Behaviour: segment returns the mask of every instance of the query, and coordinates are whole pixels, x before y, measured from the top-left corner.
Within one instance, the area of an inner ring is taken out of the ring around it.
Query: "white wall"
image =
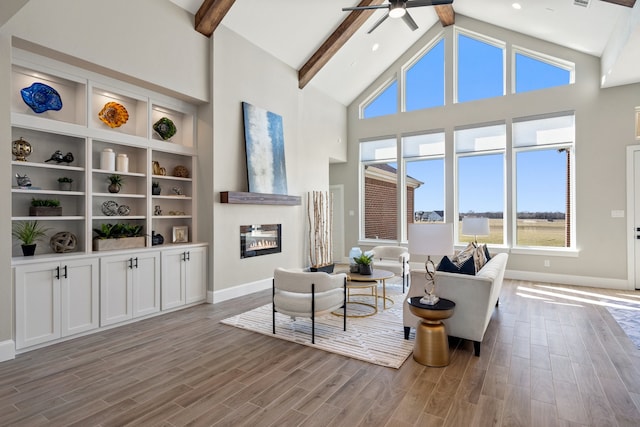
[[[198,100],[208,100],[210,95],[210,40],[193,30],[193,17],[167,0],[113,0],[107,1],[31,0],[0,28],[0,140],[5,141],[3,154],[0,158],[0,168],[4,177],[0,181],[6,184],[12,182],[10,162],[12,157],[7,141],[11,141],[10,113],[11,87],[11,47],[17,45],[99,72],[172,95]],[[4,273],[0,280],[0,361],[13,356],[6,353],[13,338],[13,302],[12,279]],[[1,239],[0,244],[0,272],[11,272],[11,239]],[[11,227],[11,206],[0,203],[0,235],[9,236]],[[10,187],[4,184],[0,189],[0,200],[11,200]],[[212,119],[205,116],[200,122]],[[16,4],[15,11],[22,4]]]
[[[634,143],[634,108],[640,104],[640,84],[601,90],[599,86],[600,64],[598,58],[583,54],[458,15],[455,25],[523,47],[574,62],[576,66],[576,84],[568,86],[459,104],[451,104],[452,46],[447,46],[447,106],[366,120],[358,120],[358,107],[369,94],[395,73],[400,76],[400,67],[441,31],[452,32],[452,27],[443,29],[437,24],[349,106],[348,164],[331,165],[331,184],[345,184],[345,212],[354,209],[356,216],[345,215],[345,247],[349,248],[358,242],[359,195],[358,191],[359,157],[358,140],[365,138],[444,128],[448,136],[447,153],[453,153],[452,133],[455,126],[483,123],[558,111],[576,110],[576,230],[578,257],[511,253],[508,268],[516,276],[541,280],[615,287],[625,286],[627,278],[627,243],[626,218],[611,218],[611,210],[626,210],[626,194],[625,147]],[[452,187],[449,183],[446,209],[451,222],[453,212]],[[448,182],[453,182],[452,158],[447,158]],[[551,267],[542,267],[545,259],[551,260]]]
[[[241,102],[245,101],[280,115],[283,119],[288,190],[289,195],[304,196],[310,190],[329,190],[328,166],[330,158],[341,159],[346,158],[345,145],[337,140],[346,141],[346,108],[309,87],[302,90],[298,89],[297,72],[225,27],[221,25],[214,34],[213,62],[214,66],[213,109],[214,114],[213,181],[213,282],[218,301],[234,294],[230,288],[248,284],[269,284],[275,267],[298,267],[309,265],[305,255],[306,219],[304,206],[235,205],[219,203],[219,191],[248,191]],[[241,260],[239,229],[240,225],[282,223],[282,253]]]

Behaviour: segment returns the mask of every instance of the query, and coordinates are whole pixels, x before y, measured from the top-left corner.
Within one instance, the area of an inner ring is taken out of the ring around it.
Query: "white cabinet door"
[[[56,262],[46,262],[15,267],[16,317],[16,348],[19,349],[35,345],[56,339],[61,336],[60,305],[60,264]]]
[[[97,258],[65,261],[61,266],[61,336],[67,336],[97,328],[99,324],[99,263]]]
[[[100,324],[103,326],[121,322],[132,318],[133,307],[132,302],[132,294],[131,271],[133,268],[131,255],[117,255],[100,258]]]
[[[200,247],[187,250],[187,256],[185,273],[186,291],[186,304],[202,301],[206,300],[207,254],[207,249],[203,247]]]
[[[160,252],[149,252],[135,256],[133,260],[132,278],[133,286],[132,285],[133,296],[132,300],[133,304],[133,317],[137,317],[154,313],[160,311]]]
[[[161,268],[162,272],[161,281],[162,296],[161,301],[162,310],[164,310],[184,305],[186,294],[184,276],[185,260],[184,262],[185,252],[182,248],[177,250],[171,250],[163,251],[161,257],[162,257]]]

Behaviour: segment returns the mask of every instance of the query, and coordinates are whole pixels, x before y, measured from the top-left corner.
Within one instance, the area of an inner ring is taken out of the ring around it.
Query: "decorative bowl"
[[[162,117],[153,125],[153,129],[163,140],[167,140],[176,134],[177,130],[175,125],[170,119],[166,117]]]
[[[55,89],[43,83],[35,82],[29,87],[21,89],[21,95],[24,102],[36,113],[42,113],[48,110],[52,110],[59,111],[62,107],[61,97]]]
[[[122,105],[115,102],[107,102],[98,114],[98,116],[102,122],[106,124],[112,128],[120,127],[128,121],[129,115],[125,107]]]

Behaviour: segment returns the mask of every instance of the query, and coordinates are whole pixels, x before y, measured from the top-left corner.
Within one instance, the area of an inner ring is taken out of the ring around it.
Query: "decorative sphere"
[[[177,177],[189,178],[189,171],[185,166],[179,165],[174,168],[173,175]]]
[[[12,146],[12,154],[17,157],[14,159],[17,161],[26,161],[28,156],[32,153],[32,145],[21,137],[19,138],[21,139],[13,141]]]
[[[57,253],[63,253],[72,252],[76,250],[77,244],[77,238],[73,233],[69,232],[60,232],[53,235],[50,240],[50,246],[53,251]]]

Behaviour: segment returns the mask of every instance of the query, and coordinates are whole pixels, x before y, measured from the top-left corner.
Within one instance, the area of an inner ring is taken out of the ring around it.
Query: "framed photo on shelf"
[[[173,236],[172,242],[175,243],[187,243],[188,241],[188,226],[174,226],[173,229],[172,238]]]

